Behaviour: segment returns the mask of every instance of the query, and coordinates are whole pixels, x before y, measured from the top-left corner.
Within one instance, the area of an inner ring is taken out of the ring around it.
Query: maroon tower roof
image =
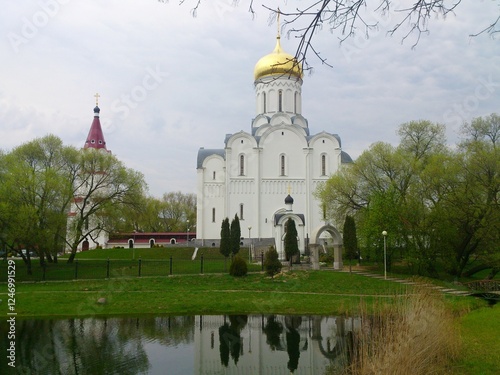
[[[97,104],[97,100],[96,101],[96,106],[94,109],[94,118],[84,146],[84,148],[90,148],[103,149],[107,151],[106,144],[100,122],[99,115],[100,110]],[[96,94],[96,100],[99,95]]]

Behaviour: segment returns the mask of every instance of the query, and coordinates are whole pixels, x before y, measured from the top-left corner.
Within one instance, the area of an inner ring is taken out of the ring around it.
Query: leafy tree
[[[233,220],[232,220],[230,228],[231,246],[231,250],[233,254],[237,254],[239,252],[240,248],[241,235],[241,231],[239,219],[237,215],[236,214]]]
[[[343,246],[345,250],[346,257],[350,260],[350,272],[351,268],[352,260],[358,256],[358,247],[357,240],[356,227],[354,219],[352,216],[347,215],[345,219],[343,230]]]
[[[277,274],[281,271],[282,265],[279,259],[279,256],[274,246],[270,246],[268,250],[265,255],[264,263],[264,267],[266,271],[267,274],[273,278],[275,274]]]
[[[285,225],[285,232],[286,230],[284,241],[284,248],[286,260],[290,260],[294,256],[299,254],[298,241],[297,243],[298,234],[296,228],[294,219],[289,218]]]
[[[492,275],[498,267],[499,207],[498,201],[500,166],[498,150],[498,141],[500,132],[499,117],[494,114],[488,117],[475,119],[464,127],[465,138],[455,150],[444,145],[444,126],[425,121],[413,122],[401,125],[399,132],[401,143],[396,147],[382,143],[375,143],[350,166],[342,169],[317,191],[317,195],[327,207],[327,213],[333,221],[338,222],[340,215],[353,215],[359,225],[360,240],[367,249],[382,249],[382,230],[391,231],[392,249],[388,249],[390,257],[396,251],[406,258],[408,266],[412,272],[437,276],[438,262],[451,274],[460,277],[470,266],[473,261],[481,266],[473,271],[487,268],[492,268]]]
[[[49,262],[57,261],[57,252],[63,249],[68,207],[72,199],[72,186],[75,176],[70,167],[76,155],[76,149],[64,147],[61,140],[52,135],[37,139],[17,147],[8,154],[0,155],[0,235],[2,243],[12,251],[18,253],[27,264],[28,272],[31,273],[31,264],[30,253],[34,252],[40,256],[40,261],[43,265],[46,258]],[[25,256],[21,249],[28,249]]]
[[[67,262],[71,263],[74,259],[78,246],[83,240],[88,239],[95,241],[102,231],[108,231],[113,215],[120,211],[124,207],[137,207],[137,203],[141,201],[141,197],[144,196],[145,183],[141,173],[126,168],[114,155],[90,148],[78,153],[78,159],[76,164],[77,178],[74,187],[74,199],[72,207],[73,216],[69,223],[68,228],[67,244],[71,252]]]
[[[231,237],[229,220],[230,219],[226,218],[222,221],[221,230],[220,252],[220,253],[226,257],[228,257],[231,253]]]

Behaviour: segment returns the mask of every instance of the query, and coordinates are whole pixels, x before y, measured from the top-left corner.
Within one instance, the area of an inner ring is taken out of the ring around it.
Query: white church
[[[317,134],[310,134],[307,119],[302,116],[302,95],[303,71],[296,59],[282,49],[278,33],[275,49],[256,63],[254,70],[254,79],[256,111],[250,130],[226,135],[223,148],[217,149],[200,148],[197,157],[197,222],[196,226],[197,242],[200,246],[219,246],[222,220],[227,217],[231,220],[238,215],[245,244],[274,244],[281,259],[285,259],[283,245],[285,222],[291,217],[295,222],[298,234],[299,248],[302,254],[313,244],[323,245],[325,234],[335,249],[335,268],[341,268],[342,239],[338,230],[327,221],[321,202],[312,195],[320,184],[324,182],[344,164],[353,162],[351,157],[342,150],[340,136],[324,131]]]

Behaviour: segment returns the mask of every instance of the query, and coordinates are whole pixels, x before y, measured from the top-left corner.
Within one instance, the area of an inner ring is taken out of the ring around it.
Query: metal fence
[[[228,273],[231,259],[209,258],[202,256],[195,260],[178,259],[172,258],[165,260],[147,260],[143,259],[133,260],[76,260],[72,263],[61,262],[40,264],[33,262],[30,273],[28,272],[27,265],[21,260],[16,261],[16,281],[46,281],[92,279],[104,279],[126,277],[163,276],[186,274]],[[263,256],[248,265],[248,271],[263,271]],[[0,260],[0,282],[7,282],[7,262]]]

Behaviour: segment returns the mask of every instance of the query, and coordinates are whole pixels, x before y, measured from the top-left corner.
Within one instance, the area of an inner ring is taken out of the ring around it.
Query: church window
[[[91,143],[94,144],[95,144],[95,140],[91,140]]]
[[[325,142],[324,138],[322,141],[323,145]]]
[[[99,140],[98,143],[101,144],[102,144],[102,140]]]
[[[280,90],[278,92],[278,111],[281,112],[283,111],[283,92],[284,91]]]
[[[264,91],[263,96],[263,113],[266,113],[267,110],[266,105],[266,94]]]
[[[280,174],[281,176],[285,176],[286,168],[286,159],[284,154],[280,155]]]
[[[324,176],[326,175],[326,156],[327,155],[323,154],[321,156],[321,175]]]
[[[212,207],[212,222],[215,222],[216,212],[215,206],[213,209]]]
[[[284,132],[282,132],[282,135],[284,135]]]
[[[217,179],[216,178],[216,171],[213,171],[213,180]]]
[[[241,154],[239,160],[239,174],[240,176],[244,176],[245,169],[244,168],[245,159],[243,154]]]
[[[240,204],[240,215],[239,213],[240,220],[244,220],[244,204]]]
[[[241,144],[245,143],[243,141],[243,140],[241,140]]]

